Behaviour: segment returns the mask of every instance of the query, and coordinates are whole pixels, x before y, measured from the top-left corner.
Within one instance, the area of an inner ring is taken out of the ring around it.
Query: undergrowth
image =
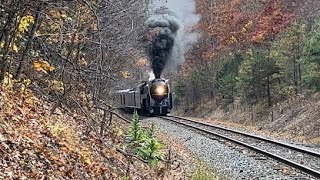
[[[191,175],[191,180],[217,180],[220,179],[216,176],[209,170],[205,167],[203,166],[199,166]]]
[[[110,148],[105,145],[95,133],[86,133],[86,124],[82,122],[86,119],[77,114],[77,118],[64,114],[62,110],[58,108],[54,114],[50,114],[53,105],[35,96],[33,91],[29,88],[30,80],[14,81],[11,75],[7,75],[0,87],[0,157],[3,157],[0,166],[0,179],[119,179],[125,176],[132,176],[145,177],[145,170],[138,171],[133,170],[127,175],[125,170],[128,163],[123,155],[117,151],[115,147]],[[112,139],[115,135],[106,133],[105,139]],[[141,163],[135,163],[136,166],[144,165]]]
[[[162,145],[159,141],[154,135],[155,131],[155,127],[153,123],[149,128],[145,129],[141,128],[139,118],[137,112],[135,111],[133,115],[132,122],[127,135],[126,138],[127,145],[130,151],[136,155],[143,160],[148,162],[148,163],[154,167],[156,167],[158,163],[159,160],[163,158],[163,154],[161,152]]]

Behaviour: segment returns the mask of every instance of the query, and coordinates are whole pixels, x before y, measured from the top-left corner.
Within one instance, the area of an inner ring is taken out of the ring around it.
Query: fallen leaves
[[[33,61],[33,66],[36,71],[40,71],[46,73],[48,73],[48,70],[49,72],[55,70],[56,69],[47,62],[48,61],[39,60],[37,61]]]
[[[156,173],[148,166],[140,162],[131,163],[125,156],[117,151],[115,147],[120,147],[123,140],[123,126],[108,127],[106,135],[106,142],[102,142],[101,139],[94,134],[85,134],[86,127],[82,120],[82,116],[78,114],[74,117],[64,114],[60,109],[56,110],[61,113],[50,115],[51,105],[38,99],[28,88],[30,81],[15,82],[9,76],[5,85],[0,86],[0,157],[0,179],[95,179],[119,179],[126,176],[128,164],[130,168],[130,173],[129,177],[137,177],[140,179],[158,179],[153,177]],[[107,139],[110,140],[111,147],[106,146]]]
[[[95,172],[108,173],[101,171],[93,171],[91,165],[98,160],[93,160],[92,154],[97,155],[97,152],[92,153],[91,143],[81,141],[78,134],[82,134],[81,130],[74,127],[79,127],[76,122],[72,121],[72,117],[62,114],[50,116],[50,106],[41,104],[37,102],[37,98],[33,96],[32,92],[26,89],[20,92],[20,86],[26,86],[30,82],[16,83],[9,78],[6,85],[1,86],[0,91],[0,156],[2,157],[0,161],[0,179],[8,179],[12,178],[27,179],[41,179],[45,178],[54,179],[64,179],[65,175],[71,178],[82,179],[86,177],[97,177],[102,175]],[[106,163],[101,163],[99,159],[95,167],[110,166]],[[62,119],[66,119],[71,120],[68,122],[58,122]]]

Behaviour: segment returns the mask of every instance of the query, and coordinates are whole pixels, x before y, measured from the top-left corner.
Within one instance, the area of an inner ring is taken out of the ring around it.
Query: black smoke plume
[[[150,43],[149,44],[148,49],[148,53],[151,64],[151,67],[155,76],[155,78],[160,78],[161,74],[165,67],[167,62],[170,58],[172,54],[172,50],[175,42],[176,34],[179,28],[179,26],[178,22],[174,17],[164,16],[165,17],[154,19],[149,19],[147,22],[148,27],[152,29],[151,31],[150,31],[153,37],[152,38]]]

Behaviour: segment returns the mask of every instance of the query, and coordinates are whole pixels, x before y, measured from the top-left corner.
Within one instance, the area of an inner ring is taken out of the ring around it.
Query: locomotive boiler
[[[169,82],[169,80],[163,79],[153,79],[155,80],[143,82],[136,87],[136,88],[124,90],[120,90],[114,93],[114,99],[117,104],[118,108],[124,108],[132,110],[135,109],[148,115],[165,115],[171,112],[173,106],[172,103],[172,94]]]

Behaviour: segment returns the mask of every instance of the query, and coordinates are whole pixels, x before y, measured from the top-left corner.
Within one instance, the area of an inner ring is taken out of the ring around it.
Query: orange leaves
[[[198,6],[197,4],[198,11],[202,17],[198,26],[203,33],[203,36],[207,36],[204,38],[212,38],[216,39],[218,47],[212,48],[208,48],[209,54],[214,54],[214,50],[222,49],[229,45],[236,44],[240,44],[246,39],[242,36],[246,36],[243,34],[248,32],[249,26],[246,29],[245,24],[249,22],[249,15],[244,11],[242,9],[246,2],[245,0],[232,0],[227,3],[224,0],[218,1],[197,0]]]
[[[267,32],[267,31],[264,30],[262,31],[257,32],[252,36],[251,41],[257,43],[261,43],[265,40]]]
[[[86,148],[84,148],[80,150],[79,153],[82,160],[85,164],[90,165],[92,164],[90,151]]]
[[[230,51],[243,51],[254,46],[259,46],[263,44],[269,46],[271,41],[283,30],[287,27],[294,15],[290,12],[290,8],[284,8],[283,1],[275,0],[254,1],[250,0],[218,0],[214,1],[208,0],[196,0],[196,13],[200,14],[201,18],[196,28],[201,33],[202,37],[197,44],[186,57],[188,64],[184,66],[190,66],[192,70],[195,65],[199,65],[205,62],[215,59],[216,56],[222,56]]]
[[[286,12],[282,9],[281,8],[278,1],[274,0],[270,0],[264,9],[264,10],[261,14],[257,19],[257,25],[254,31],[252,32],[251,37],[251,41],[255,43],[260,43],[266,40],[266,38],[272,38],[279,33],[280,33],[281,29],[287,27],[292,18],[293,18],[294,14],[287,12]]]
[[[84,147],[79,147],[79,142],[80,140],[75,131],[73,131],[73,128],[66,124],[62,123],[58,123],[50,125],[47,126],[55,138],[60,147],[60,150],[65,153],[72,153],[76,154],[83,163],[87,165],[91,165],[92,163],[90,150],[88,148]]]
[[[40,71],[46,73],[48,73],[49,70],[49,72],[55,70],[55,68],[51,66],[50,65],[47,61],[39,60],[37,61],[33,61],[33,66],[36,71]]]
[[[255,1],[255,4],[248,0],[232,0],[228,1],[222,0],[213,1],[207,0],[196,0],[196,12],[201,15],[201,19],[197,27],[199,31],[201,31],[203,37],[203,41],[199,43],[201,49],[197,48],[196,51],[205,51],[198,54],[207,54],[202,58],[211,59],[212,55],[229,49],[245,50],[253,44],[251,43],[261,43],[272,40],[283,29],[287,27],[294,15],[287,10],[282,8],[279,0],[275,0]]]

